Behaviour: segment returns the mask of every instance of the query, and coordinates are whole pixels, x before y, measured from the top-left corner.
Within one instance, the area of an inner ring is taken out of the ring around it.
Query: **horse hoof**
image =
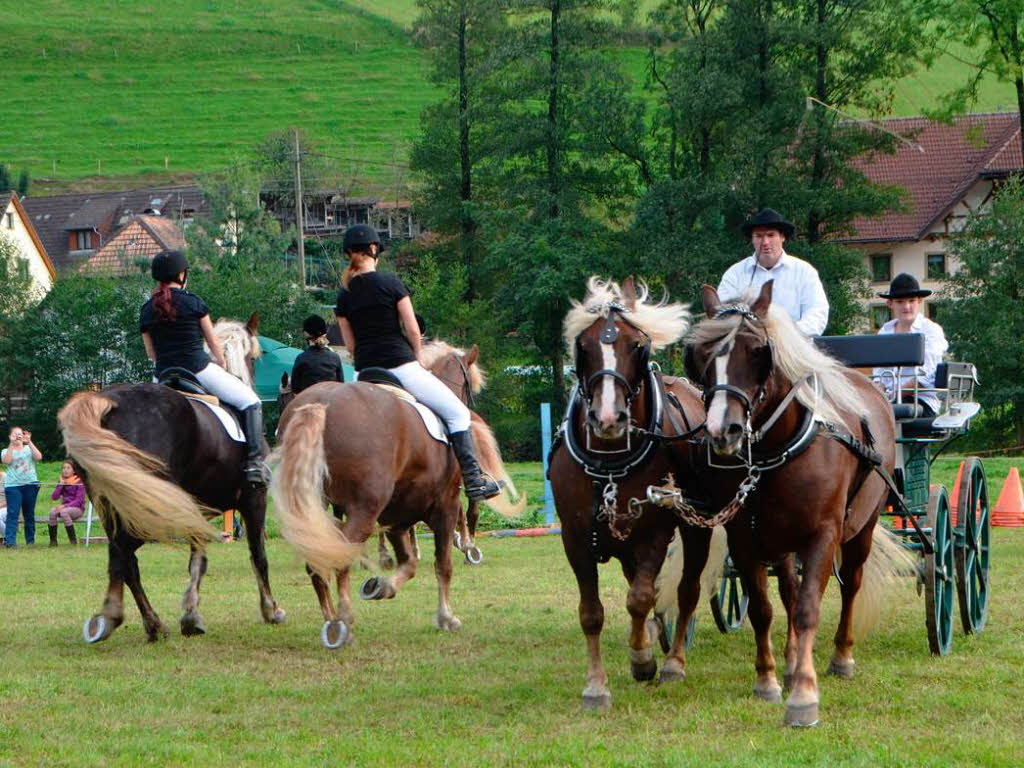
[[[365,600],[376,600],[389,599],[395,597],[395,591],[389,579],[374,576],[365,581],[360,588],[359,597]]]
[[[663,684],[679,682],[684,682],[686,679],[686,670],[663,667],[659,676],[659,684]]]
[[[263,614],[264,622],[268,624],[280,624],[285,622],[286,618],[286,613],[284,610],[275,607],[272,611]]]
[[[108,620],[104,615],[95,615],[85,622],[83,628],[83,639],[88,644],[94,644],[108,638],[114,629],[113,623]]]
[[[180,628],[182,636],[196,636],[205,634],[205,627],[201,617],[197,614],[183,616],[180,620]]]
[[[784,690],[788,691],[792,689],[793,684],[795,677],[795,673],[787,672],[784,675],[784,680],[783,684]]]
[[[462,546],[461,534],[457,530],[453,535],[453,543],[455,548],[461,550]]]
[[[461,621],[455,616],[440,617],[435,615],[433,620],[433,624],[437,629],[454,632],[461,628]]]
[[[584,693],[582,697],[582,707],[584,711],[591,712],[603,712],[611,709],[611,699],[610,692],[605,691],[598,693]]]
[[[782,699],[782,688],[776,683],[772,686],[761,688],[755,686],[754,691],[755,697],[770,703],[781,703]]]
[[[845,661],[841,661],[832,659],[826,673],[844,679],[852,679],[854,676],[855,664],[853,660]]]
[[[347,626],[344,621],[340,620],[334,621],[326,621],[323,626],[320,635],[321,643],[328,649],[335,650],[345,645],[349,640],[349,631]]]
[[[787,705],[784,724],[793,727],[812,727],[817,725],[819,721],[818,716],[818,703],[815,702],[803,705]]]
[[[656,677],[658,670],[656,661],[653,658],[646,662],[631,662],[631,672],[634,679],[639,682],[647,682],[652,680]]]
[[[483,555],[480,549],[474,545],[469,547],[465,552],[465,558],[467,563],[473,565],[478,565],[483,562]]]
[[[146,627],[147,641],[151,643],[155,643],[162,639],[166,639],[169,635],[169,631],[163,624],[158,622],[154,627]]]

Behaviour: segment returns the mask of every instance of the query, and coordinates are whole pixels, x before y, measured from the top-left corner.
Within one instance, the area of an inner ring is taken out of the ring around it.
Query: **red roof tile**
[[[166,217],[151,215],[139,215],[128,223],[80,267],[80,271],[92,274],[115,275],[136,274],[140,269],[140,265],[148,263],[157,252],[169,249],[180,250],[185,248],[185,237],[175,221]]]

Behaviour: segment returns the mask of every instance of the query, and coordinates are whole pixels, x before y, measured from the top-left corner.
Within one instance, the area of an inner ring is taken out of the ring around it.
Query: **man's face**
[[[757,259],[762,266],[768,268],[774,267],[783,254],[784,235],[778,229],[763,227],[755,227],[752,232],[752,241]]]
[[[902,325],[911,325],[921,310],[923,302],[922,297],[914,297],[912,298],[905,298],[891,299],[887,301],[888,306],[894,318]]]

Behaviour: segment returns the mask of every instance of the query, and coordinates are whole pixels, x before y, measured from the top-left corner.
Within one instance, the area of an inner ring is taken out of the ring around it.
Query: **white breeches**
[[[446,385],[418,363],[414,361],[389,370],[414,397],[436,413],[445,423],[450,433],[464,432],[470,428],[471,418],[469,409]]]
[[[240,410],[244,410],[255,405],[260,405],[260,400],[253,390],[239,379],[232,375],[215,363],[211,362],[201,371],[195,374],[196,379],[211,393],[224,402]]]

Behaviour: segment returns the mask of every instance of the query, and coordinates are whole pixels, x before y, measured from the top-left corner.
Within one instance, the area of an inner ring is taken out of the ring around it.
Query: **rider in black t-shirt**
[[[157,377],[168,368],[179,367],[190,371],[208,392],[242,412],[241,423],[248,449],[245,466],[246,480],[259,487],[266,484],[268,475],[263,459],[263,420],[260,400],[251,387],[226,371],[221,346],[214,333],[208,307],[201,298],[185,290],[189,265],[185,256],[177,251],[162,251],[154,257],[150,272],[159,285],[140,311],[140,327],[147,355],[155,364]],[[204,348],[204,340],[209,348],[209,354]]]
[[[483,475],[477,460],[474,442],[470,431],[471,421],[469,408],[444,384],[419,363],[421,337],[408,290],[397,276],[375,271],[381,242],[375,228],[356,224],[344,233],[344,250],[350,261],[344,273],[335,311],[345,345],[353,357],[357,372],[369,367],[386,368],[420,401],[436,412],[446,423],[451,443],[462,470],[465,492],[470,501],[490,498],[500,493],[500,487],[491,479]]]
[[[324,381],[344,382],[341,358],[327,346],[327,326],[325,321],[320,315],[311,315],[303,322],[303,332],[308,344],[307,349],[298,356],[293,365],[291,380],[291,391],[296,394],[317,383]]]

